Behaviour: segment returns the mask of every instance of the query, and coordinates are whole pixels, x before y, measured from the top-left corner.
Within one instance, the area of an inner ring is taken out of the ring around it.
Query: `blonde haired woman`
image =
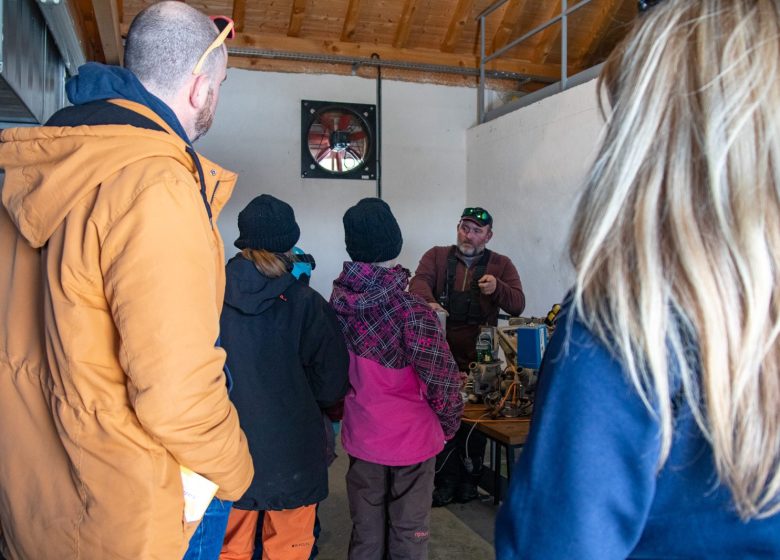
[[[577,275],[568,309],[551,344],[541,374],[536,414],[529,439],[496,524],[497,558],[591,559],[638,558],[780,558],[780,343],[780,47],[780,3],[776,0],[668,0],[651,9],[607,62],[599,84],[610,103],[606,137],[577,210],[571,238],[571,254]]]

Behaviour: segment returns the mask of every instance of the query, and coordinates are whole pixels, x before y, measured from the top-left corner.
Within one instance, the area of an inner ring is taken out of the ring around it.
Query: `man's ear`
[[[492,226],[489,231],[487,236],[486,237],[485,243],[487,243],[492,238],[493,234]]]
[[[199,110],[204,106],[207,100],[210,87],[210,81],[208,77],[204,72],[194,77],[194,79],[191,83],[189,94],[189,103],[194,109]]]

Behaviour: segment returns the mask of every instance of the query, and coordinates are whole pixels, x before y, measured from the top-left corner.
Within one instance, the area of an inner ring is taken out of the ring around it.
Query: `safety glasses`
[[[480,225],[487,225],[492,224],[492,217],[489,212],[479,207],[470,207],[464,209],[461,218],[473,218],[478,221],[483,223]]]
[[[210,19],[214,22],[215,26],[219,29],[220,33],[205,51],[198,60],[193,70],[193,75],[199,75],[201,71],[206,59],[211,52],[221,46],[226,39],[232,39],[235,37],[234,24],[233,20],[226,16],[210,16]]]

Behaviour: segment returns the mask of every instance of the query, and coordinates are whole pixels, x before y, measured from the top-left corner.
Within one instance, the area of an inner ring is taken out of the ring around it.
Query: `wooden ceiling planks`
[[[473,22],[473,17],[470,17],[474,4],[474,0],[458,0],[440,47],[441,52],[454,52],[456,43],[458,43],[464,28],[468,23]]]
[[[259,50],[310,55],[368,58],[374,53],[387,60],[418,64],[452,66],[476,71],[479,63],[479,23],[476,16],[493,4],[494,0],[184,0],[208,14],[233,14],[238,35],[231,45]],[[601,61],[622,37],[636,13],[636,0],[594,0],[589,4],[569,16],[569,72],[575,72]],[[557,80],[561,73],[560,24],[553,25],[509,50],[490,64],[490,69],[527,75],[540,78],[531,87]],[[560,13],[561,0],[509,0],[486,18],[486,48],[488,55]],[[272,68],[295,72],[332,72],[336,65],[308,60],[269,60],[267,64],[258,58],[232,54],[230,66],[250,68]],[[113,0],[117,4],[124,31],[136,13],[156,0]],[[430,72],[397,69],[396,73],[416,81],[429,81]],[[473,76],[442,74],[435,80],[442,83],[474,82]],[[98,34],[93,14],[84,29],[87,36]],[[76,0],[82,4],[91,4],[92,0]],[[344,65],[347,73],[351,72],[349,65]]]
[[[618,8],[611,12],[606,12],[604,26],[599,30],[590,47],[589,52],[582,51],[580,66],[586,68],[604,61],[625,36],[636,19],[637,12],[636,5],[618,2]]]
[[[486,42],[486,48],[489,48],[489,52],[494,52],[505,46],[509,42],[511,38],[520,36],[516,31],[519,25],[521,16],[528,0],[509,0],[505,5],[503,15],[490,43]]]
[[[555,48],[555,43],[560,44],[560,40],[562,25],[559,19],[559,21],[549,26],[528,39],[534,47],[534,53],[532,60],[542,63],[546,62],[551,51]],[[562,4],[561,0],[548,0],[547,4],[548,9],[542,17],[542,21],[548,21],[557,16],[561,15],[562,9]]]

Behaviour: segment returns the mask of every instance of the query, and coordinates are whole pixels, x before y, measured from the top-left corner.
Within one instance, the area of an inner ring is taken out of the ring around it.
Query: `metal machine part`
[[[500,386],[502,370],[500,362],[484,363],[479,363],[475,362],[470,365],[469,377],[471,382],[471,393],[478,396],[484,396],[498,390]]]

